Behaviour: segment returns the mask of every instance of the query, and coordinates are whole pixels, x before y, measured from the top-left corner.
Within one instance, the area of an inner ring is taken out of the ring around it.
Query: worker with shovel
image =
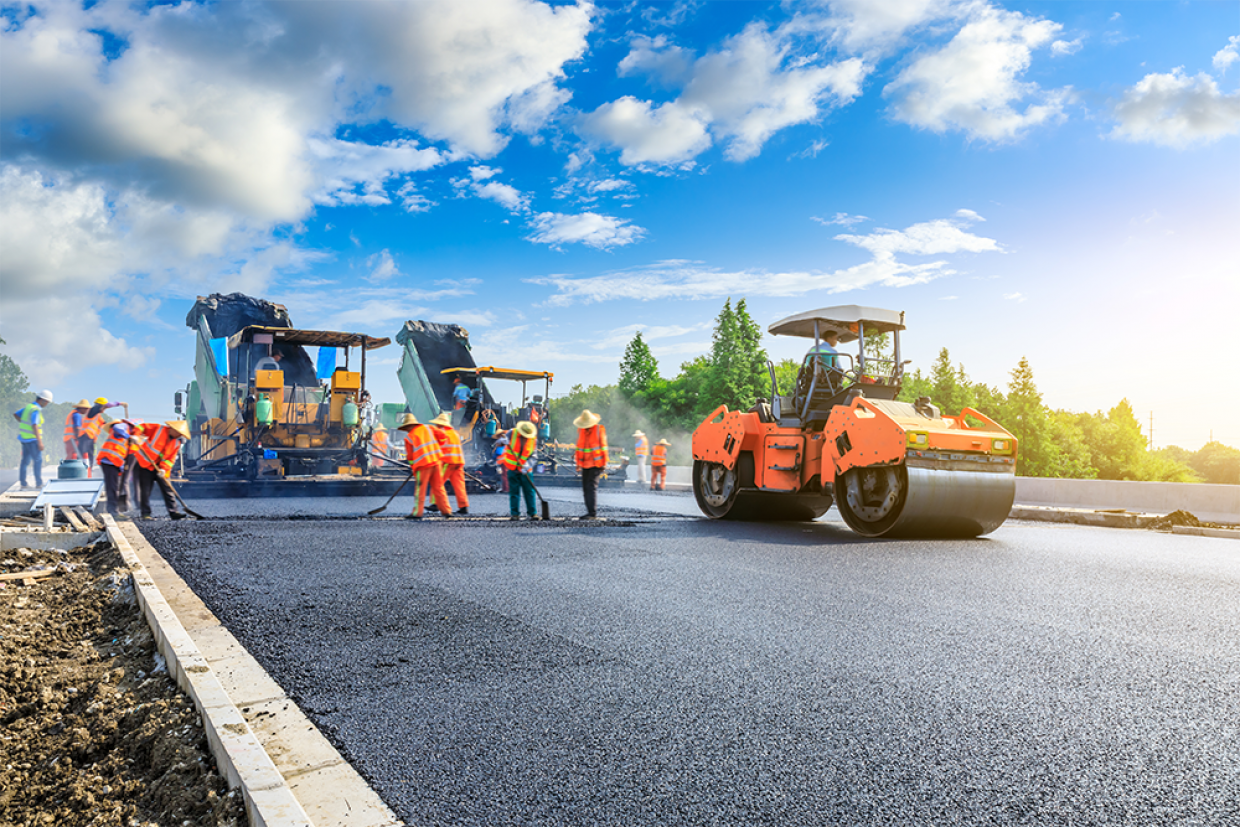
[[[517,521],[520,517],[520,499],[523,494],[529,519],[536,520],[534,487],[528,475],[532,469],[537,433],[536,427],[530,422],[524,421],[518,423],[512,432],[507,446],[499,459],[499,466],[507,470],[509,493],[510,519]]]
[[[428,488],[443,517],[448,518],[452,516],[442,478],[442,453],[438,442],[430,427],[420,423],[412,413],[406,413],[398,430],[404,431],[406,457],[411,473],[418,476],[418,487],[414,509],[405,519],[422,520]]]
[[[170,518],[174,520],[185,519],[188,515],[179,507],[176,493],[168,478],[183,444],[190,436],[187,423],[181,420],[155,424],[146,424],[138,427],[138,433],[145,441],[137,447],[136,466],[140,515],[144,519],[152,519],[150,497],[152,485],[158,485]]]
[[[582,476],[583,495],[586,513],[577,519],[596,519],[597,492],[599,481],[608,461],[608,448],[605,428],[600,424],[601,417],[586,409],[573,421],[573,425],[578,428],[578,437],[576,445],[575,460]]]
[[[457,514],[463,515],[468,514],[469,503],[465,485],[465,464],[462,445],[459,435],[451,423],[451,414],[442,412],[428,423],[439,445],[443,459],[442,470],[445,485],[451,485],[457,506]]]

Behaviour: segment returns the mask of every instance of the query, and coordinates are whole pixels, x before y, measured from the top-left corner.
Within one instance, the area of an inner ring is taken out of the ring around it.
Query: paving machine
[[[1006,520],[1014,501],[1017,440],[994,420],[971,408],[946,416],[924,396],[913,403],[896,401],[904,378],[898,337],[905,328],[903,312],[849,305],[802,312],[770,325],[769,333],[814,339],[815,350],[828,330],[838,334],[840,343],[858,342],[858,354],[808,355],[799,371],[796,386],[781,396],[773,365],[768,363],[772,385],[770,401],[760,400],[748,411],[731,411],[723,404],[706,417],[693,434],[693,490],[700,509],[711,518],[759,520],[811,520],[823,515],[834,501],[849,528],[867,537],[979,536],[993,531]],[[892,334],[892,358],[866,353],[865,334]]]

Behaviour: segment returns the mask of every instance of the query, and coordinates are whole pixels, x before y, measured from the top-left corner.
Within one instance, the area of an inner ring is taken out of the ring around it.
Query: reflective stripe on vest
[[[510,470],[519,470],[532,455],[536,446],[536,440],[522,437],[514,434],[499,460],[499,464]]]
[[[653,466],[659,466],[666,465],[667,461],[667,445],[656,444],[653,448],[653,454],[651,462]]]
[[[581,468],[602,468],[606,466],[608,455],[606,436],[604,427],[600,424],[587,429],[578,429],[578,437],[575,455],[577,466]]]
[[[416,469],[440,464],[442,460],[442,454],[437,441],[432,433],[430,428],[424,425],[416,425],[408,431],[405,440],[406,459],[411,469]]]
[[[442,461],[444,465],[464,465],[463,450],[459,435],[454,428],[448,427],[433,427],[442,455]]]
[[[34,441],[38,438],[35,431],[35,418],[42,408],[36,403],[30,403],[21,409],[18,430],[19,440],[23,442],[30,442]]]
[[[129,442],[127,436],[117,437],[114,431],[100,448],[97,457],[97,462],[111,465],[118,468],[123,468],[126,460],[129,455]]]
[[[77,412],[76,410],[70,412],[66,419],[65,429],[63,436],[64,441],[76,440],[78,436],[85,435],[86,418],[83,414],[82,423],[76,433],[73,424],[73,419]]]
[[[649,443],[647,437],[642,437],[636,442],[635,451],[637,457],[645,457],[649,455]]]

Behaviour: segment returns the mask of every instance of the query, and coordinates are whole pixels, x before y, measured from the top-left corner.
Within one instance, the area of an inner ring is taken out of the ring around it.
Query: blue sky
[[[1050,406],[1103,411],[1127,396],[1144,423],[1153,412],[1156,444],[1197,448],[1211,436],[1240,446],[1240,386],[1231,378],[1240,343],[1240,2],[1002,3],[973,0],[548,4],[516,0],[417,3],[1,4],[0,61],[0,335],[36,387],[51,387],[60,399],[109,395],[147,418],[169,416],[172,392],[192,379],[193,337],[183,319],[195,295],[238,290],[286,304],[297,325],[392,335],[408,317],[467,326],[480,363],[556,371],[556,388],[615,381],[625,344],[642,329],[666,375],[708,349],[712,322],[725,298],[744,299],[762,326],[808,308],[857,303],[906,311],[905,355],[925,370],[944,346],[974,379],[1001,386],[1025,355]],[[372,359],[370,383],[384,401],[398,401],[395,346]],[[804,341],[767,337],[773,358],[800,355]]]

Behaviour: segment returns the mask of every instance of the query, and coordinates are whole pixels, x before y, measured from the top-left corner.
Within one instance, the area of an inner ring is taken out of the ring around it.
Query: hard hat
[[[601,417],[586,409],[573,421],[574,427],[581,428],[588,428],[593,427],[601,421]]]
[[[414,426],[420,424],[416,417],[411,413],[407,413],[403,415],[401,423],[398,427],[398,430],[407,431]]]
[[[190,438],[190,433],[186,420],[171,420],[164,423],[167,427],[183,438],[188,439]]]
[[[535,438],[537,435],[537,431],[533,423],[526,421],[520,421],[515,427],[517,434],[527,439]]]
[[[46,401],[50,403],[54,401],[53,393],[49,390],[45,389],[39,392],[36,396],[37,399],[41,399]]]
[[[73,407],[78,408],[89,408],[93,405],[88,399],[82,399]]]
[[[450,415],[446,412],[441,412],[438,416],[431,420],[430,420],[428,424],[436,425],[444,427],[451,427],[451,420]]]
[[[95,404],[104,405],[108,404],[108,399],[102,396],[95,399]]]

